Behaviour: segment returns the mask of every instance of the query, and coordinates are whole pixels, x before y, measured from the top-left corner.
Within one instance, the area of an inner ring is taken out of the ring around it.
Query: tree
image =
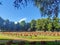
[[[57,31],[58,31],[59,27],[59,18],[54,18],[53,21],[54,30]]]
[[[9,20],[9,31],[15,31],[15,26],[14,22],[10,22]]]
[[[30,31],[30,23],[26,23],[25,27],[25,31]]]
[[[56,17],[58,17],[59,10],[60,0],[15,0],[14,2],[14,6],[18,8],[22,5],[26,5],[25,6],[30,2],[34,3],[40,10],[42,15],[42,16],[46,16],[51,17],[51,16]]]
[[[19,21],[16,25],[15,23],[15,31],[20,31],[21,29],[21,28]]]
[[[8,19],[4,21],[4,29],[5,31],[9,31],[9,20]]]
[[[60,0],[35,0],[35,3],[36,5],[40,10],[42,14],[42,16],[46,16],[51,17],[51,16],[56,17],[58,17],[59,10]]]
[[[25,21],[21,21],[20,23],[21,27],[21,30],[24,31],[25,31],[25,27],[26,23]]]
[[[29,2],[34,2],[34,0],[16,0],[12,3],[14,3],[14,7],[18,8],[21,7],[22,4],[23,7],[28,5]]]
[[[0,16],[0,30],[3,31],[2,28],[3,30],[4,19],[3,20]]]
[[[36,20],[33,20],[29,23],[31,23],[31,31],[35,31],[36,29]]]
[[[50,31],[52,30],[52,23],[48,23],[47,27],[49,32]]]
[[[53,16],[54,17],[58,17],[59,9],[60,5],[59,7],[60,4],[60,0],[14,0],[13,4],[14,2],[14,7],[18,7],[16,8],[23,7],[21,5],[25,6],[29,4],[29,2],[33,3],[40,9],[42,16],[48,16],[49,17]],[[1,2],[0,2],[1,5],[3,3]]]
[[[36,30],[39,30],[37,31],[41,30],[41,22],[39,18],[36,22]]]

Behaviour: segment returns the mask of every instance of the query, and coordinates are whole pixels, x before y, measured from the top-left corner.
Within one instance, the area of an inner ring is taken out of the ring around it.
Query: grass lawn
[[[37,42],[34,44],[33,42],[33,45],[60,45],[60,42],[50,41],[47,42],[47,40],[45,43]],[[31,45],[30,42],[25,42],[25,44],[23,45]],[[16,43],[14,44],[12,43],[11,45],[18,45],[20,43]],[[6,43],[0,43],[0,45],[3,44],[1,45],[6,45]],[[9,44],[8,43],[8,45],[9,45]]]
[[[39,35],[41,36],[38,35],[37,37],[33,36],[32,37],[30,36],[18,36],[14,35],[16,36],[8,35],[0,34],[0,40],[12,40],[10,39],[15,40],[25,40],[30,41],[28,42],[26,42],[25,45],[31,45],[28,43],[33,41],[37,41],[35,45],[41,45],[41,40],[42,41],[46,41],[46,44],[44,45],[60,45],[60,42],[53,41],[56,40],[60,40],[60,36],[47,36]],[[0,42],[0,44],[4,44],[7,43],[3,41],[3,43]],[[14,45],[19,45],[17,43],[15,44],[11,44]],[[39,40],[40,42],[38,42]]]
[[[50,36],[38,35],[36,38],[33,34],[33,36],[17,36],[15,35],[11,36],[13,35],[8,35],[0,34],[0,40],[4,39],[8,39],[6,40],[11,39],[16,40],[20,40],[33,41],[51,41],[60,40],[60,36]]]

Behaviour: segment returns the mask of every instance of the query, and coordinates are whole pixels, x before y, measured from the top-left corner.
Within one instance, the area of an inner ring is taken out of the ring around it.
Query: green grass
[[[18,39],[18,40],[21,39],[31,41],[47,41],[45,45],[60,45],[60,42],[56,42],[52,40],[60,40],[60,36],[50,36],[38,35],[36,38],[33,34],[33,36],[17,36],[15,35],[11,36],[13,35],[8,35],[0,34],[0,40],[7,40]],[[36,45],[41,45],[40,42],[36,42]],[[29,42],[26,42],[25,45],[30,45]],[[11,45],[18,45],[18,43],[14,44]],[[6,44],[4,42],[2,43],[0,43],[1,44]],[[51,41],[50,42],[50,40],[51,40]]]
[[[4,35],[0,34],[0,39],[9,39],[9,37]]]
[[[38,35],[36,38],[33,34],[33,36],[15,36],[17,35],[11,36],[13,35],[8,35],[0,34],[0,38],[1,40],[4,39],[8,39],[6,40],[13,39],[19,39],[31,41],[39,41],[44,40],[45,41],[56,40],[60,40],[60,36],[50,36]]]
[[[47,41],[46,44],[43,45],[60,45],[60,42],[51,41]],[[41,45],[41,42],[36,42],[36,44],[34,45]],[[23,45],[30,45],[29,42],[25,42],[25,44]],[[16,44],[10,44],[13,45],[18,45],[18,43],[14,43]],[[5,43],[0,43],[1,44],[7,44]]]

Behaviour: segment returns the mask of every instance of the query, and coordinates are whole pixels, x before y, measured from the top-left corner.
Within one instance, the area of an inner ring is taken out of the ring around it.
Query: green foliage
[[[47,27],[48,27],[48,31],[51,31],[52,29],[52,24],[50,22]]]
[[[36,22],[36,26],[37,30],[41,30],[41,23],[39,18]]]
[[[59,10],[60,6],[59,7],[60,3],[60,0],[14,0],[14,7],[18,7],[16,8],[23,7],[21,6],[22,4],[24,8],[24,6],[27,6],[30,2],[35,4],[35,6],[37,6],[40,10],[42,15],[40,16],[44,16],[53,17],[51,16],[56,17],[58,17],[58,15],[60,8]]]
[[[35,31],[36,25],[36,20],[32,20],[31,23],[31,30],[34,31]]]
[[[54,16],[52,17],[58,17],[59,8],[60,6],[59,7],[60,3],[60,0],[36,0],[34,1],[36,6],[40,9],[42,16],[46,16],[50,17]],[[54,14],[54,15],[53,16],[53,14]]]
[[[26,21],[22,21],[21,20],[20,25],[24,27],[26,23],[24,22]]]
[[[59,31],[60,27],[60,25],[59,18],[52,19],[48,18],[46,18],[42,19],[44,18],[36,20],[36,24],[35,22],[36,26],[35,24],[36,29],[34,30],[39,31]],[[33,28],[32,26],[31,28]]]
[[[55,17],[53,19],[47,18],[43,18],[36,20],[32,20],[31,22],[27,23],[24,21],[19,22],[21,23],[17,22],[17,24],[13,23],[15,22],[11,22],[8,20],[2,20],[4,19],[0,18],[0,28],[1,30],[0,31],[60,31],[60,19]]]

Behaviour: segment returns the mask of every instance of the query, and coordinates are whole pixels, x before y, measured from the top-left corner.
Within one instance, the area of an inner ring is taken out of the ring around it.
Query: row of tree
[[[22,21],[19,23],[18,21],[16,25],[15,23],[8,20],[3,20],[0,16],[0,31],[27,31],[28,28],[30,28],[30,24],[25,22],[26,21]]]
[[[60,31],[60,19],[58,18],[51,19],[49,18],[41,18],[43,19],[33,20],[31,22],[31,26],[32,32],[33,30],[36,31]]]
[[[26,23],[25,21],[21,21],[19,24],[19,21],[16,25],[15,23],[8,20],[3,20],[0,16],[0,30],[3,31],[60,31],[60,19],[58,18],[52,18],[54,19],[48,18],[43,18],[35,20],[30,21],[32,22]]]

